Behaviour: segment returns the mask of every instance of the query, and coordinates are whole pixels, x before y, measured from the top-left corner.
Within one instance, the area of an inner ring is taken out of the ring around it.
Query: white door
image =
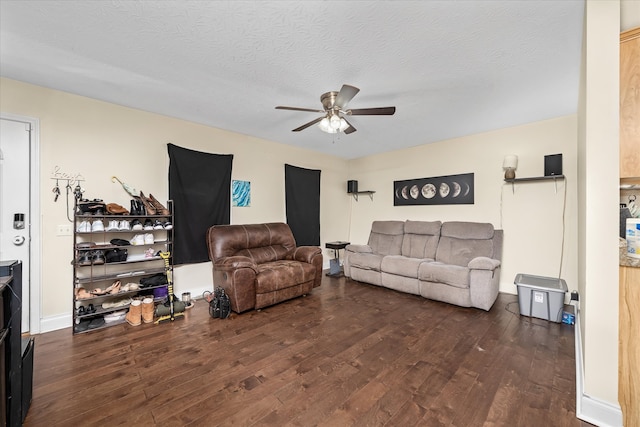
[[[0,122],[0,260],[22,260],[23,277],[22,284],[22,332],[29,332],[30,306],[30,264],[31,226],[32,222],[30,212],[30,151],[31,139],[30,134],[31,124],[19,121],[3,119]]]

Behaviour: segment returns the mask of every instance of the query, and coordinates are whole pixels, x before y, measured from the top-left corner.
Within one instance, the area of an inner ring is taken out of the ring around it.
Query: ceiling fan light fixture
[[[307,108],[280,106],[276,106],[275,109],[311,112],[325,113],[325,117],[319,117],[291,130],[294,132],[298,132],[316,124],[324,132],[332,134],[343,132],[350,134],[357,130],[340,114],[364,116],[365,115],[393,115],[395,112],[395,107],[364,108],[358,109],[346,109],[346,106],[360,90],[356,87],[344,84],[339,92],[333,91],[327,92],[321,95],[320,99],[324,110],[319,110]]]
[[[324,132],[328,133],[333,134],[345,131],[349,126],[345,119],[336,114],[335,114],[330,117],[325,117],[318,123],[318,127]]]
[[[330,120],[328,117],[324,117],[318,124],[318,127],[323,131],[327,133],[336,133],[336,130],[333,129],[330,124]]]
[[[341,125],[341,117],[338,116],[340,115],[334,114],[330,116],[330,127],[336,131],[340,129]]]

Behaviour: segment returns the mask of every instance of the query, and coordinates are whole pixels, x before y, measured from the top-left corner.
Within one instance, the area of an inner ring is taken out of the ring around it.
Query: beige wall
[[[584,394],[618,406],[617,392],[618,358],[618,254],[617,250],[619,214],[619,44],[620,10],[619,2],[588,0],[586,4],[582,78],[580,95],[579,146],[580,157],[578,161],[579,177],[579,268],[584,358]]]
[[[284,190],[284,163],[321,171],[321,238],[323,250],[325,243],[348,235],[347,222],[339,213],[347,210],[349,206],[345,193],[347,162],[341,159],[184,121],[6,79],[0,79],[0,111],[40,119],[41,231],[42,253],[41,279],[42,285],[42,319],[58,318],[70,326],[72,275],[72,237],[56,235],[58,224],[67,224],[64,194],[55,204],[50,190],[56,182],[50,179],[55,169],[70,174],[81,174],[84,178],[85,197],[98,198],[128,206],[130,198],[120,185],[110,182],[113,175],[147,193],[151,193],[161,201],[168,198],[168,166],[167,143],[205,152],[234,155],[232,178],[252,181],[251,207],[232,208],[232,223],[252,223],[286,220]],[[211,287],[211,264],[207,263],[178,267],[174,275],[177,295],[186,290],[197,296]],[[325,250],[325,262],[333,254]]]
[[[366,243],[372,220],[454,220],[488,222],[504,230],[504,252],[500,288],[502,292],[517,293],[513,281],[517,272],[558,277],[562,258],[562,275],[570,289],[577,289],[577,164],[577,118],[573,115],[555,119],[464,137],[354,160],[350,162],[349,179],[359,180],[359,189],[376,191],[372,202],[367,196],[360,196],[359,201],[351,201],[350,241],[354,243]],[[471,205],[412,206],[393,206],[393,181],[409,179],[468,173],[474,172],[475,188],[475,203]],[[519,158],[517,177],[544,176],[544,155],[563,153],[563,172],[567,177],[566,181],[546,181],[511,184],[504,183],[503,159],[505,155],[516,154]],[[566,205],[563,255],[563,212],[566,192]]]

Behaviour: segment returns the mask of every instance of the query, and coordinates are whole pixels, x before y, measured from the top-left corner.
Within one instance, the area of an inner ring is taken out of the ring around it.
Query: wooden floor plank
[[[459,307],[346,279],[323,276],[323,284],[308,296],[222,320],[209,317],[207,303],[201,300],[181,320],[160,324],[146,324],[135,327],[125,324],[74,336],[69,329],[36,335],[33,400],[24,426],[206,426],[229,425],[254,426],[514,426],[533,425],[533,421],[560,426],[588,426],[575,418],[575,387],[574,332],[571,326],[518,316],[517,296],[501,294],[490,311]]]

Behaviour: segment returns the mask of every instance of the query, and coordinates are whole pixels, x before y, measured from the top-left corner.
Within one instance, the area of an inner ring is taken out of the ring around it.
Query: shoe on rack
[[[118,229],[121,231],[127,231],[132,229],[128,220],[123,220],[119,222]]]
[[[105,325],[105,322],[103,316],[99,316],[92,319],[91,319],[88,325],[88,329],[90,330],[99,328]]]
[[[156,230],[163,230],[164,228],[164,227],[163,223],[159,220],[155,220],[154,224],[153,225],[153,229]]]
[[[155,229],[154,228],[152,221],[150,219],[146,219],[144,223],[143,229],[147,231]]]
[[[92,294],[87,291],[84,287],[80,287],[75,289],[75,293],[76,299],[83,299],[92,298],[93,296]]]
[[[105,255],[103,251],[101,250],[97,250],[92,253],[92,263],[95,265],[100,265],[105,264]]]
[[[108,225],[106,229],[106,231],[116,231],[120,230],[119,226],[119,222],[116,220],[110,220]]]
[[[100,232],[104,231],[104,225],[102,221],[103,220],[94,220],[91,224],[91,232]]]
[[[156,209],[151,203],[149,199],[145,197],[142,191],[141,190],[139,200],[141,201],[146,211],[147,215],[155,215],[157,214]]]
[[[144,244],[153,244],[155,243],[154,239],[154,235],[151,233],[148,233],[144,234]]]
[[[90,232],[91,230],[91,225],[89,221],[83,220],[77,227],[76,231],[79,232]]]
[[[149,198],[148,199],[153,206],[156,210],[156,214],[159,215],[170,215],[170,214],[169,210],[162,205],[152,194],[149,194]]]
[[[145,239],[144,235],[140,234],[136,234],[131,240],[130,243],[135,246],[138,245],[144,245],[145,243]]]
[[[131,229],[135,231],[139,231],[143,230],[143,226],[139,219],[134,219],[131,223]]]
[[[171,230],[173,227],[170,221],[168,219],[164,224],[164,229],[167,230]]]
[[[92,260],[91,251],[82,251],[79,258],[78,263],[79,266],[88,266],[92,264]]]
[[[121,282],[118,280],[111,285],[107,288],[106,288],[105,292],[109,294],[116,294],[120,291],[121,287]]]
[[[139,289],[140,287],[138,283],[135,283],[131,282],[133,283],[128,283],[121,287],[120,290],[123,292],[135,291]]]
[[[124,297],[122,298],[118,298],[103,302],[102,304],[102,308],[104,309],[108,309],[122,307],[128,305],[133,301],[130,297]]]
[[[137,198],[136,196],[136,203],[139,216],[140,215],[150,215],[150,213],[148,213],[145,206],[138,196]]]
[[[89,327],[90,320],[86,319],[87,320],[82,320],[76,319],[77,323],[74,327],[74,331],[77,332],[84,332],[88,330],[88,325]]]

